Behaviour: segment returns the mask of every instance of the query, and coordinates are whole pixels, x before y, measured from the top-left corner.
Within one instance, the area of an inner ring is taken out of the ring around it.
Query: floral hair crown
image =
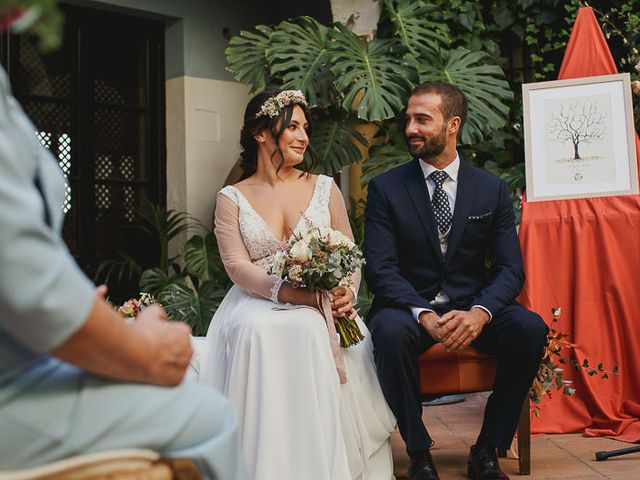
[[[270,118],[273,118],[279,115],[283,109],[292,104],[301,104],[307,107],[307,102],[303,94],[300,90],[285,90],[274,96],[268,98],[262,105],[256,116],[257,119],[262,116],[266,116]]]

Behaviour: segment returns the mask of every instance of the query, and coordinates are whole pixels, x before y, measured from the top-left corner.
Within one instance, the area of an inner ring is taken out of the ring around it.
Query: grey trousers
[[[44,358],[11,380],[0,381],[0,470],[19,469],[38,465],[74,455],[121,448],[147,448],[162,454],[193,459],[208,479],[233,480],[242,479],[242,454],[237,433],[237,416],[227,400],[213,389],[187,380],[176,388],[169,388],[113,382],[87,374],[76,368],[51,358]]]

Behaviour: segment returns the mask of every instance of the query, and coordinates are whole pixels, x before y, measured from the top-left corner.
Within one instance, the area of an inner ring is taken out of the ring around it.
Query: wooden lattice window
[[[164,24],[159,21],[67,5],[62,5],[66,17],[64,46],[53,54],[41,55],[31,40],[23,36],[4,36],[0,50],[2,62],[9,74],[14,94],[36,126],[35,136],[55,155],[66,178],[67,186],[65,202],[62,207],[66,214],[63,235],[71,251],[83,269],[92,276],[99,261],[115,257],[120,249],[144,257],[155,247],[122,227],[135,222],[134,211],[145,195],[155,203],[164,203],[166,187],[164,112]]]

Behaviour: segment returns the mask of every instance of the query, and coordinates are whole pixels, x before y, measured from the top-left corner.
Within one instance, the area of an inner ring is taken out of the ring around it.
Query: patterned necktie
[[[444,171],[436,170],[428,176],[435,182],[435,188],[431,199],[438,227],[441,234],[445,234],[450,228],[452,220],[452,215],[449,200],[443,189],[443,183],[448,176],[448,174]]]

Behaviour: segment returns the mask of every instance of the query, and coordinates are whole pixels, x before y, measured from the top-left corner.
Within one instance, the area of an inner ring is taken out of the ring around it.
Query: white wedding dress
[[[232,401],[240,416],[240,431],[246,462],[247,478],[255,480],[388,480],[394,478],[389,436],[395,426],[395,420],[384,399],[376,374],[369,331],[358,317],[358,325],[367,338],[356,346],[341,350],[347,383],[340,384],[330,345],[327,326],[320,312],[312,308],[274,303],[269,297],[277,297],[278,279],[266,273],[274,255],[281,243],[238,189],[229,185],[220,191],[216,213],[216,233],[225,266],[235,283],[214,315],[206,339],[207,350],[199,380],[219,389]],[[329,199],[333,186],[332,178],[319,175],[309,207],[300,219],[294,233],[309,224],[335,227],[329,207]]]

